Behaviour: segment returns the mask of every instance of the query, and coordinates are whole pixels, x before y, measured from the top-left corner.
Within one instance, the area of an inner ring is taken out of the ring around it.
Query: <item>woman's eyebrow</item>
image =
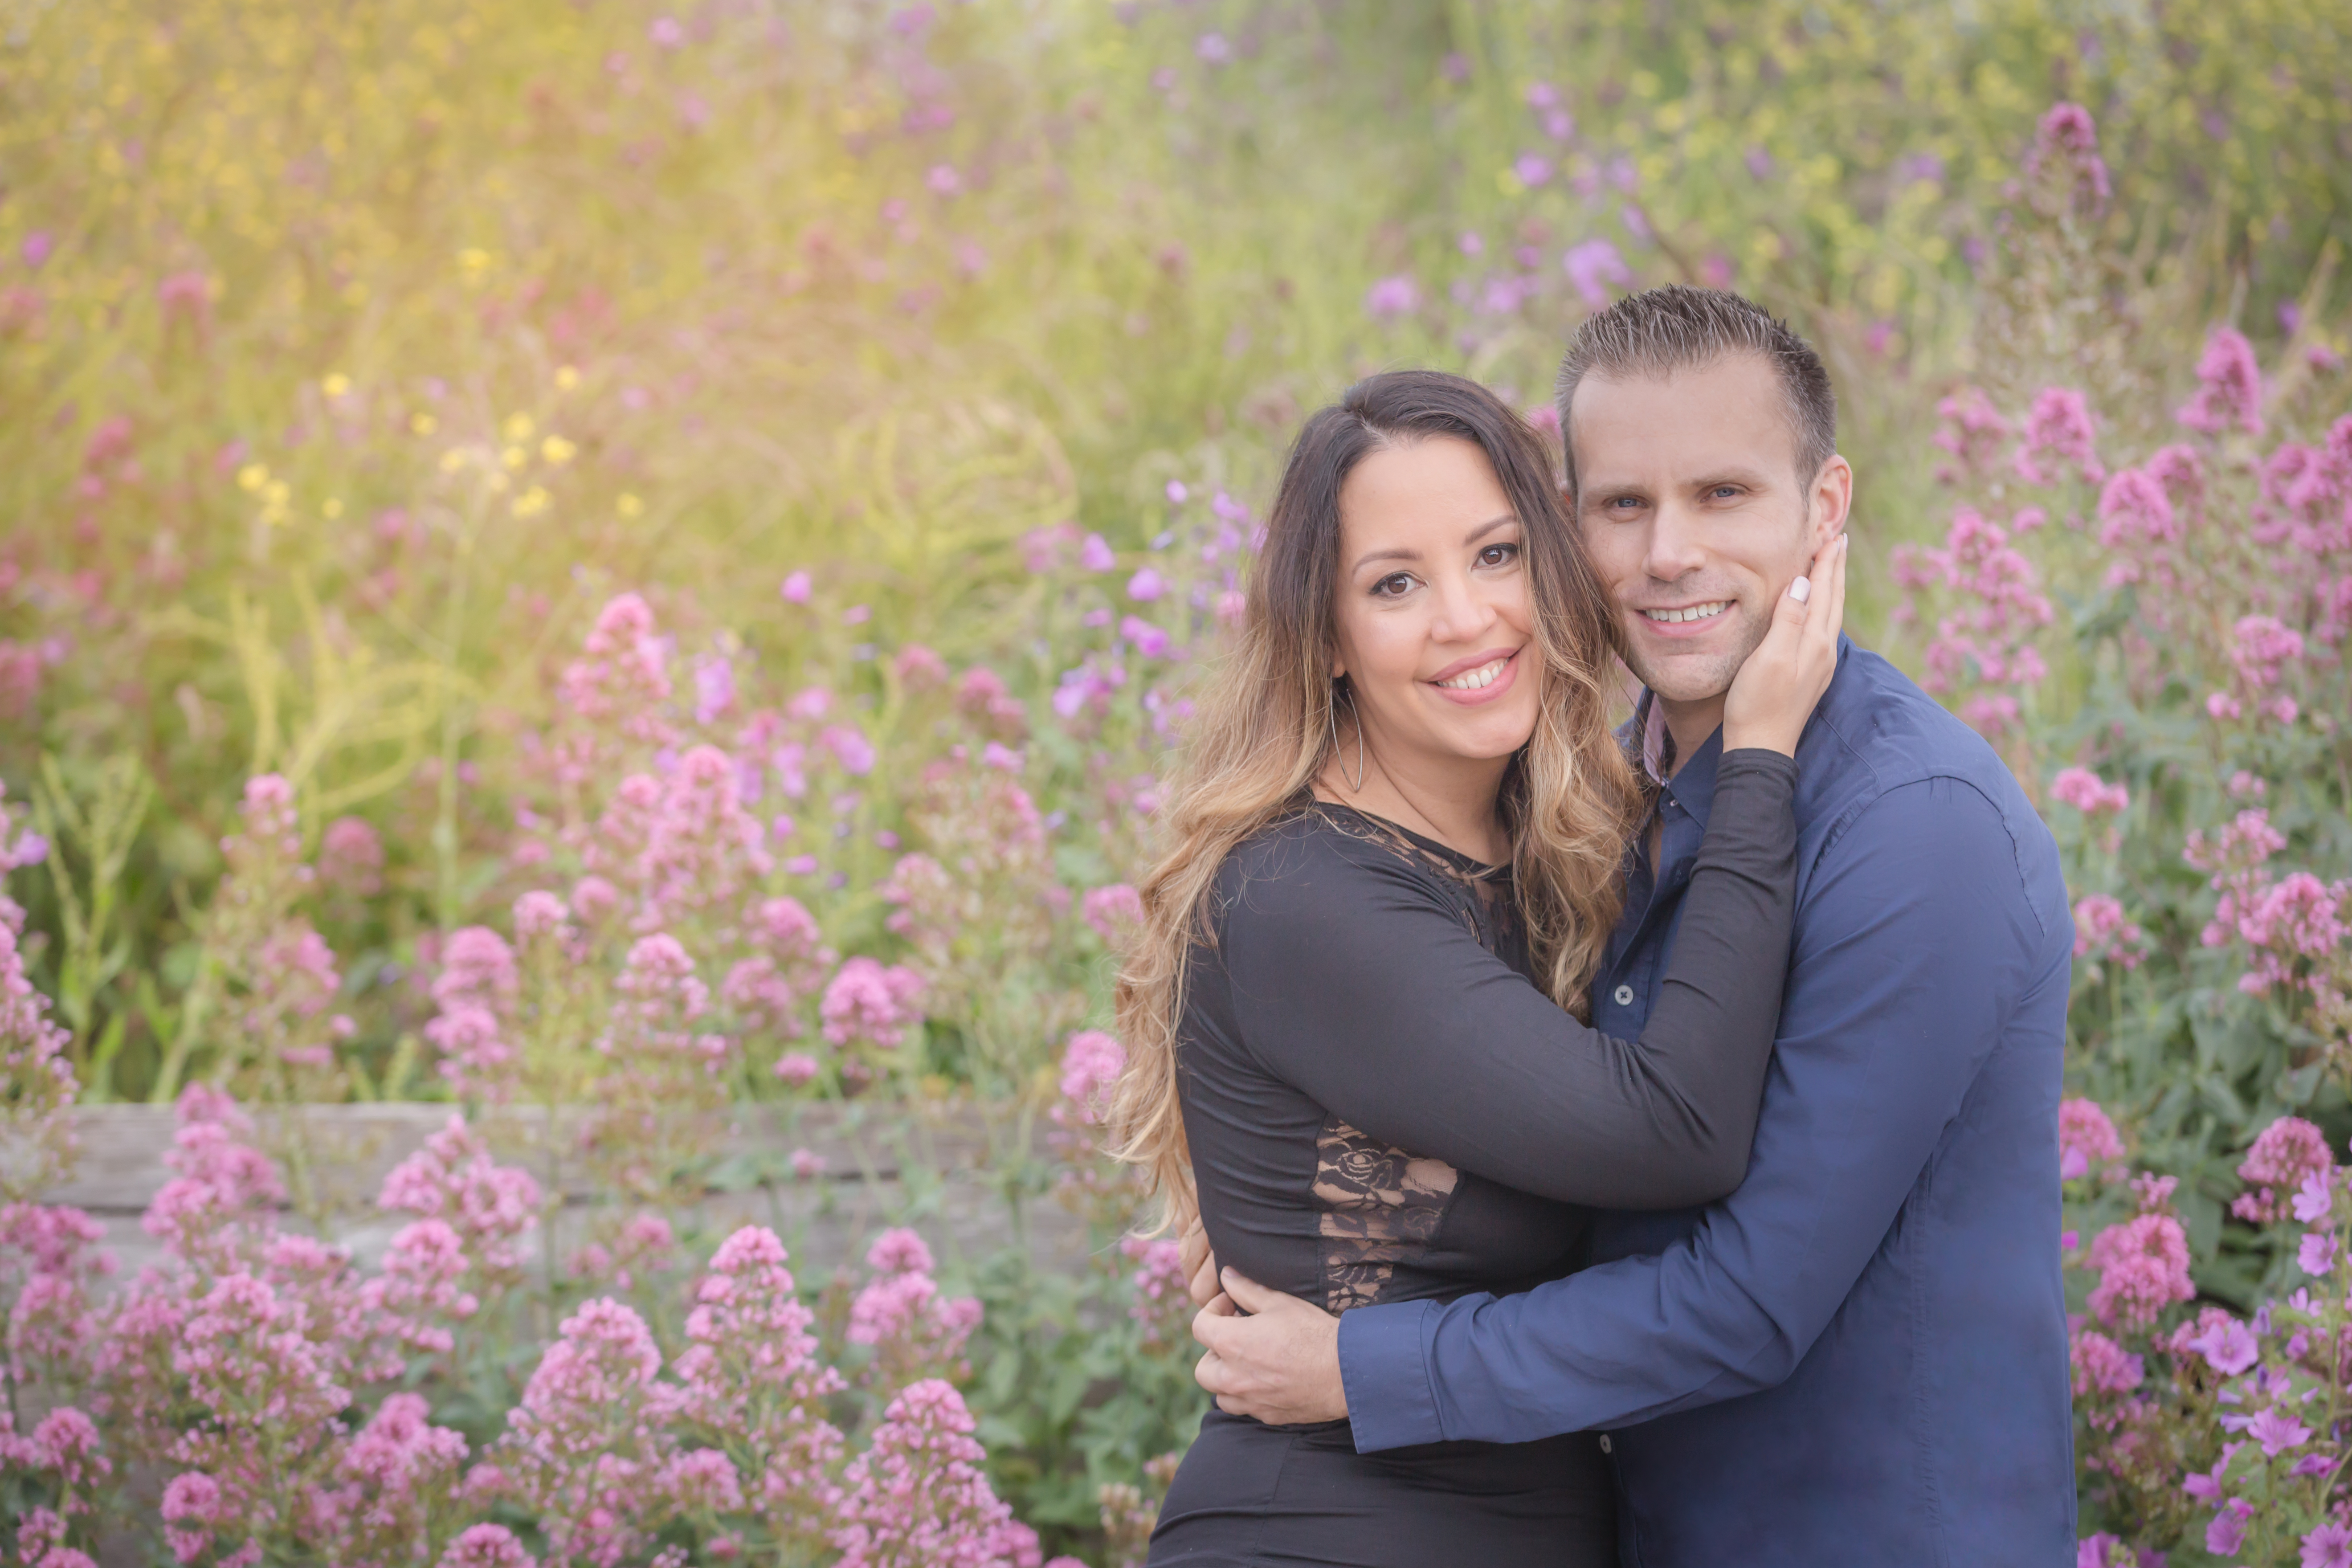
[[[1422,552],[1409,546],[1398,546],[1368,552],[1356,560],[1350,568],[1350,575],[1359,574],[1368,565],[1393,561],[1418,562],[1423,559]]]
[[[1470,531],[1465,538],[1465,545],[1475,544],[1483,538],[1501,528],[1516,525],[1518,520],[1516,513],[1507,512],[1491,519]]]

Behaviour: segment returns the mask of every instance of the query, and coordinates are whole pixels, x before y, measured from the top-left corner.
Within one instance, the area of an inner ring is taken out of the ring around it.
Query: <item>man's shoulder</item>
[[[1857,645],[1851,647],[1821,706],[1800,758],[1804,776],[1798,805],[1801,822],[1823,816],[1845,816],[1894,790],[1935,779],[1949,779],[1974,787],[2007,816],[2014,809],[2032,814],[2031,805],[2005,762],[1988,742],[1884,658]]]
[[[2055,847],[2045,825],[2007,763],[1988,742],[1885,658],[1856,646],[1845,658],[1800,753],[1799,826],[1813,855],[1867,851],[1887,836],[1923,837],[1962,863],[2005,848],[2021,879],[2031,887],[2056,873]]]

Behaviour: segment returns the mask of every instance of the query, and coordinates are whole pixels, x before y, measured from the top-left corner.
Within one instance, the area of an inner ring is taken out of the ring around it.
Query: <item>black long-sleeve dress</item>
[[[1678,1207],[1727,1194],[1742,1179],[1779,1014],[1793,907],[1795,763],[1779,752],[1726,752],[1658,1005],[1638,1042],[1601,1036],[1556,1005],[1536,984],[1506,868],[1487,868],[1391,824],[1328,803],[1305,805],[1236,848],[1218,875],[1212,914],[1217,940],[1192,952],[1178,1040],[1179,1089],[1206,1233],[1221,1263],[1334,1312],[1379,1302],[1525,1289],[1580,1266],[1592,1208]],[[1461,1441],[1358,1456],[1346,1422],[1277,1427],[1210,1410],[1163,1505],[1149,1561],[1160,1566],[1351,1564],[1365,1568],[1566,1568],[1615,1563],[1613,1489],[1596,1437],[1581,1433],[1515,1447]]]

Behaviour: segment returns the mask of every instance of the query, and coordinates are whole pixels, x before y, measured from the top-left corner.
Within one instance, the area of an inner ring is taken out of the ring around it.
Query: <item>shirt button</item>
[[[1621,984],[1612,992],[1612,1000],[1618,1006],[1629,1006],[1634,1002],[1634,993],[1630,984]]]
[[[1601,1451],[1605,1455],[1612,1455],[1613,1451],[1611,1437],[1607,1433],[1600,1434],[1598,1444]]]

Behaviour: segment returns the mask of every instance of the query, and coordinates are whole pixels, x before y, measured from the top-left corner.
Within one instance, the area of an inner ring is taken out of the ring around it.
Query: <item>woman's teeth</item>
[[[1465,690],[1482,689],[1489,685],[1499,677],[1509,661],[1507,658],[1454,677],[1434,683],[1444,689]]]
[[[1711,618],[1727,608],[1728,601],[1701,605],[1683,609],[1656,610],[1645,609],[1642,614],[1654,622],[1675,624]]]

